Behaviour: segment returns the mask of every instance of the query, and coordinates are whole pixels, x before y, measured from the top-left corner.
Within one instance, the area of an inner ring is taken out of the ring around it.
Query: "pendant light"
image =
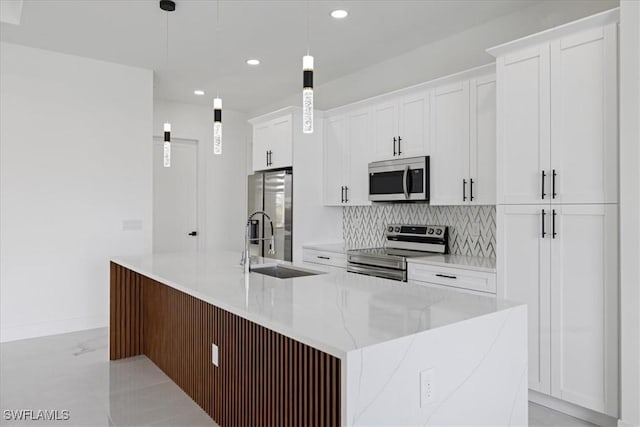
[[[222,155],[222,99],[217,95],[213,102],[214,118],[214,155]],[[217,0],[216,9],[216,33],[215,48],[216,60],[220,63],[219,51],[220,27],[220,2]]]
[[[163,167],[171,167],[171,125],[169,122],[165,122],[163,126],[164,135],[163,152]],[[166,12],[166,69],[168,72],[169,64],[169,12],[175,11],[175,2],[171,0],[160,0],[159,5],[162,10]]]
[[[303,58],[303,82],[302,103],[303,133],[313,133],[313,122],[314,116],[313,107],[314,109],[313,100],[313,76],[314,60],[313,56],[309,55],[309,0],[307,0],[307,54]]]

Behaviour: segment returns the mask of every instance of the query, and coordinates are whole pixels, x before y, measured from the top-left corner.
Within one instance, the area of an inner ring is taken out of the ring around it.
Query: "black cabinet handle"
[[[345,188],[345,203],[348,203],[348,186],[343,187]]]
[[[344,186],[341,186],[341,203],[344,203]]]
[[[556,230],[555,232],[556,226],[555,228],[556,211],[554,208],[552,211],[552,238],[555,239],[557,235]]]
[[[197,231],[193,231],[187,234],[190,236],[196,236],[198,235]]]
[[[395,156],[397,155],[396,150],[396,137],[393,137],[393,155]]]
[[[552,198],[555,199],[557,195],[556,190],[556,171],[554,168],[552,171]]]
[[[317,256],[317,258],[326,260],[330,260],[332,258],[325,256]]]
[[[272,156],[273,152],[270,150],[269,151],[269,165],[270,167],[273,163],[272,160]]]
[[[402,138],[399,136],[398,137],[398,155],[401,155],[402,154],[401,149],[401,142]]]
[[[472,201],[474,200],[473,191],[473,183],[474,183],[473,179],[470,179],[470,201]]]
[[[457,277],[452,275],[440,274],[439,273],[435,275],[438,277],[439,277],[451,279],[457,279]]]
[[[466,193],[466,186],[467,182],[466,179],[463,179],[463,201],[466,201],[467,198]]]
[[[266,156],[266,166],[269,166],[269,152],[268,150],[265,152]]]
[[[543,239],[544,239],[546,235],[545,228],[545,219],[546,213],[544,209],[542,209],[541,219],[541,223],[542,233],[541,235]]]
[[[541,196],[542,200],[544,200],[546,195],[545,190],[545,182],[546,174],[544,170],[542,170],[542,175]]]

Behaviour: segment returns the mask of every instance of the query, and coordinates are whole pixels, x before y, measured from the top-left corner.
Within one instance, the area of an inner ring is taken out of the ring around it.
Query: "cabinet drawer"
[[[326,252],[308,249],[303,249],[303,261],[306,262],[325,265],[338,267],[346,269],[347,263],[347,258],[346,254],[342,254],[333,252]]]
[[[496,274],[462,269],[432,266],[428,265],[408,263],[408,281],[422,282],[484,292],[496,294]]]

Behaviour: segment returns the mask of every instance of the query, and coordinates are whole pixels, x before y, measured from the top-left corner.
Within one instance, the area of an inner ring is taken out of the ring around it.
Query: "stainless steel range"
[[[421,257],[433,253],[445,254],[449,252],[448,239],[448,226],[422,225],[408,225],[394,224],[387,226],[385,233],[386,242],[384,247],[352,250],[348,250],[348,258],[347,271],[362,274],[402,281],[407,281],[407,259],[413,257]]]

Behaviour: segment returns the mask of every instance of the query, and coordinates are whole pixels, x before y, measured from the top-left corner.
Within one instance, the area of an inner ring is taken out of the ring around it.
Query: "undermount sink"
[[[300,269],[293,267],[281,265],[267,265],[265,266],[256,266],[251,268],[251,272],[262,274],[281,279],[285,279],[317,275],[323,272],[316,272],[308,270]]]

